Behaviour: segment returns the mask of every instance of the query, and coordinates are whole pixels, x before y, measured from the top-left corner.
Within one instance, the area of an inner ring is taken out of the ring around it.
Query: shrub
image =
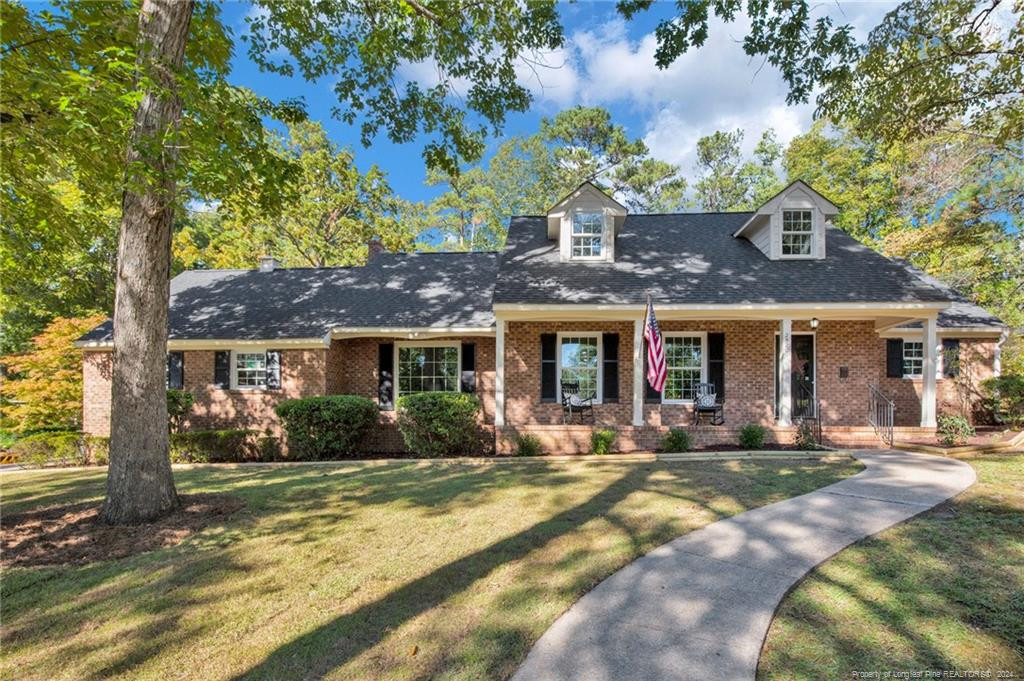
[[[401,397],[398,402],[398,426],[408,449],[416,455],[428,457],[442,457],[476,453],[481,447],[480,429],[478,423],[481,402],[473,395],[468,393],[426,392]]]
[[[938,420],[937,437],[938,441],[947,446],[961,445],[966,444],[969,438],[975,435],[975,430],[964,416],[958,415],[941,415]]]
[[[610,429],[600,429],[592,432],[590,454],[597,455],[604,455],[612,453],[615,441],[617,437],[617,431]]]
[[[189,463],[242,462],[251,458],[251,441],[254,431],[232,429],[227,430],[193,431],[182,433],[174,433],[170,435],[170,458],[172,463]]]
[[[19,462],[40,467],[49,465],[64,466],[84,465],[87,463],[84,451],[80,444],[80,434],[73,432],[40,432],[21,438],[11,446],[10,451],[18,457]]]
[[[84,451],[86,462],[91,465],[108,465],[109,461],[109,438],[100,436],[86,436],[82,438],[81,445]]]
[[[1004,375],[987,379],[982,382],[982,388],[986,397],[986,402],[997,422],[1003,422],[1015,428],[1024,428],[1024,375]]]
[[[818,448],[818,444],[815,438],[815,433],[811,421],[804,420],[799,423],[795,439],[795,444],[798,449],[803,450],[814,450]]]
[[[194,396],[190,392],[174,389],[167,389],[166,396],[170,432],[182,432],[184,422],[188,415],[194,402]]]
[[[688,452],[692,447],[692,439],[690,435],[686,430],[679,428],[672,428],[664,435],[661,445],[662,452],[673,453]]]
[[[746,449],[759,449],[763,446],[766,435],[766,428],[761,425],[753,423],[748,423],[741,428],[739,435],[739,442],[740,446]]]
[[[258,437],[255,444],[254,449],[255,458],[259,461],[263,462],[276,461],[282,459],[282,452],[280,440],[274,435],[270,429],[266,429],[262,436]]]
[[[539,456],[543,454],[540,440],[537,436],[530,434],[517,434],[515,440],[516,456]]]
[[[283,402],[276,407],[276,413],[281,417],[287,436],[290,457],[306,460],[322,460],[346,457],[354,454],[369,430],[378,420],[378,409],[370,399],[352,395],[331,395],[289,400]]]

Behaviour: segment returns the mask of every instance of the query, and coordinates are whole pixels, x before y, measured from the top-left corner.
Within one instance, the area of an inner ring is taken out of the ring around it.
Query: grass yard
[[[230,493],[244,499],[247,508],[175,546],[119,560],[76,567],[7,569],[2,580],[3,617],[0,677],[26,679],[168,678],[486,679],[509,677],[532,644],[567,607],[609,573],[661,543],[726,516],[821,487],[861,470],[859,463],[844,461],[755,461],[628,464],[404,464],[177,471],[176,478],[181,493]],[[3,508],[7,514],[47,505],[102,498],[104,476],[101,472],[2,475]]]
[[[815,570],[783,601],[766,639],[759,665],[758,679],[800,679],[851,678],[852,671],[992,670],[992,678],[1024,678],[1024,453],[963,456],[977,471],[978,482],[960,496],[916,518],[847,549]],[[998,670],[1012,672],[1012,677],[997,677]]]

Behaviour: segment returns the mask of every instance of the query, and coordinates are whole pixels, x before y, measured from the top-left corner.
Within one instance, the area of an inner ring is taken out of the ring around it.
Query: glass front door
[[[792,410],[792,419],[815,417],[815,338],[814,334],[793,333],[792,339],[791,380]],[[780,348],[779,335],[775,335],[775,415],[778,419],[779,392],[778,371]]]

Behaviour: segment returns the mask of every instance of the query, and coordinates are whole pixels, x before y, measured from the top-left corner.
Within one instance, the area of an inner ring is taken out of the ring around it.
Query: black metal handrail
[[[868,421],[874,428],[877,436],[889,447],[893,447],[894,401],[884,394],[879,387],[869,384],[869,398]]]
[[[813,421],[815,443],[822,444],[822,429],[820,409],[820,402],[817,398],[814,391],[802,382],[796,382],[798,389],[802,393],[800,401],[810,407],[809,411],[803,407],[798,407],[794,416],[801,420],[809,420]]]

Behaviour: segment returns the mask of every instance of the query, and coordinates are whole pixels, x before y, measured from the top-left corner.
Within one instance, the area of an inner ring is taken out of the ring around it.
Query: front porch
[[[594,311],[563,305],[560,310],[500,309],[496,333],[495,418],[498,452],[506,452],[516,433],[530,433],[540,438],[547,452],[572,453],[587,451],[593,427],[613,428],[620,434],[615,448],[623,452],[656,449],[668,428],[685,427],[694,437],[694,446],[736,445],[740,427],[751,422],[766,427],[768,442],[792,444],[799,421],[805,418],[820,419],[823,442],[841,446],[877,446],[878,438],[867,418],[872,387],[888,386],[885,329],[920,318],[925,336],[921,376],[917,381],[917,400],[900,400],[893,417],[898,436],[927,436],[934,432],[936,401],[936,333],[935,310],[877,309],[838,307],[755,309],[692,309],[663,306],[656,309],[668,356],[669,375],[664,394],[653,393],[647,384],[641,307],[611,306]],[[565,423],[561,399],[562,378],[588,388],[594,398],[593,424]],[[723,426],[692,425],[696,384],[713,383],[723,404]]]

